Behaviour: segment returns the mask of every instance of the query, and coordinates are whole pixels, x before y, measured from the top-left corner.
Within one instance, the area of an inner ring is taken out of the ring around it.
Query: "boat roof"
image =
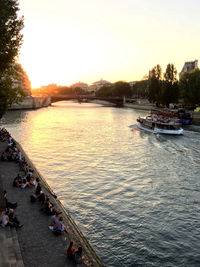
[[[149,121],[147,122],[152,122],[156,124],[160,124],[164,125],[168,126],[167,125],[179,126],[182,125],[178,122],[171,120],[167,122],[162,121],[157,118],[157,119],[155,122],[152,117],[150,116],[152,115],[147,115],[146,118],[141,118],[144,120]],[[152,118],[152,120],[148,120],[147,118],[149,118],[147,117]]]

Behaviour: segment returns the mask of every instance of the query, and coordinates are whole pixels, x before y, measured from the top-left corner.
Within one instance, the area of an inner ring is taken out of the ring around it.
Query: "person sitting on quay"
[[[58,221],[56,221],[56,224],[53,230],[54,233],[60,234],[64,232],[67,233],[69,233],[66,227],[63,223],[63,217],[60,217]]]
[[[73,260],[74,258],[74,256],[75,250],[73,246],[74,246],[74,242],[72,241],[70,241],[70,244],[67,250],[67,258]]]
[[[44,211],[46,199],[47,198],[46,194],[42,191],[40,191],[40,196],[39,194],[38,199],[40,204],[40,208],[43,212]]]
[[[11,148],[7,148],[5,152],[6,152],[7,159],[8,161],[12,161],[12,149]]]
[[[44,205],[44,212],[48,215],[53,215],[57,212],[54,208],[54,206],[50,201],[49,197],[47,197],[45,202]]]
[[[44,205],[44,212],[48,215],[56,215],[54,214],[58,213],[60,214],[61,212],[55,208],[53,203],[49,201],[51,200],[49,198],[47,195]]]
[[[20,228],[24,225],[20,224],[20,223],[17,218],[17,217],[12,215],[14,214],[12,213],[9,210],[5,211],[5,212],[2,217],[2,226],[5,227],[9,226],[11,227]]]
[[[22,156],[21,151],[18,150],[17,152],[16,163],[20,163],[22,160]]]
[[[22,182],[22,180],[18,180],[16,176],[13,181],[13,186],[19,188],[21,188]]]
[[[55,227],[56,227],[56,222],[59,220],[60,216],[59,215],[63,212],[58,212],[60,211],[57,212],[53,215],[51,216],[50,225],[48,226]]]
[[[29,167],[27,163],[26,163],[24,167],[24,171],[25,177],[29,172]]]
[[[33,185],[31,186],[35,186],[35,182],[36,184],[34,175],[29,173],[28,175],[27,173],[26,179],[30,186]]]
[[[31,186],[27,180],[25,179],[27,178],[23,178],[22,180],[21,189],[24,189]]]
[[[0,226],[2,223],[2,218],[5,213],[5,209],[2,207],[0,207]]]
[[[14,210],[10,208],[6,210],[10,213],[8,215],[10,222],[16,225],[15,227],[22,227],[23,225],[22,226],[14,213]]]
[[[11,147],[13,146],[14,142],[13,137],[12,139],[11,134],[8,138],[8,146]]]
[[[36,196],[39,196],[41,191],[42,191],[41,183],[39,182],[38,182],[35,193]]]
[[[13,182],[13,186],[16,187],[21,187],[22,182],[22,178],[20,174],[18,173],[16,177],[14,178]]]
[[[27,161],[26,163],[25,157],[22,157],[22,160],[20,161],[19,162],[20,171],[25,171],[26,166],[28,166]]]
[[[85,256],[82,256],[82,248],[80,245],[77,250],[75,250],[73,257],[74,260],[77,267],[88,266],[88,267],[90,266],[88,261],[83,257]]]
[[[9,208],[15,209],[17,206],[17,202],[11,203],[13,202],[8,201],[7,196],[7,192],[8,191],[4,190],[3,194],[6,205],[7,210]]]
[[[7,142],[8,144],[9,140],[10,135],[11,136],[8,131],[4,128],[3,127],[0,131],[0,141],[5,142]]]

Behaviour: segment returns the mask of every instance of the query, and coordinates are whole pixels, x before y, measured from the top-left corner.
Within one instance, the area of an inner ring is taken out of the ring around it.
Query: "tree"
[[[20,32],[23,27],[23,17],[18,18],[17,13],[19,10],[19,4],[17,0],[0,0],[0,119],[6,111],[9,105],[19,100],[22,91],[17,87],[13,86],[13,79],[8,75],[12,75],[16,76],[17,74],[16,68],[13,65],[15,59],[18,54],[19,49],[22,43],[22,35]]]
[[[143,79],[145,80],[137,81],[132,87],[132,95],[135,97],[145,97],[146,99],[147,95],[148,86],[149,82],[148,79]]]
[[[23,69],[21,69],[21,66],[17,64],[13,64],[10,68],[8,68],[4,71],[4,75],[0,80],[0,118],[4,115],[5,111],[14,103],[19,103],[23,98],[26,95],[21,86],[23,82]]]
[[[129,83],[121,81],[117,81],[119,82],[115,82],[113,85],[113,95],[116,96],[121,97],[125,96],[127,97],[131,97],[132,91],[131,93],[131,89]]]
[[[106,97],[113,96],[113,86],[107,85],[102,86],[98,91],[96,91],[95,95],[98,97]]]
[[[118,81],[111,85],[105,85],[100,88],[96,93],[96,96],[103,97],[121,97],[125,96],[127,97],[131,97],[132,91],[131,93],[131,89],[129,83],[121,81]]]
[[[82,95],[86,95],[87,93],[85,90],[80,87],[77,87],[73,88],[74,95],[75,94],[78,96]]]
[[[161,103],[164,105],[169,106],[169,103],[177,103],[179,97],[179,93],[178,82],[176,77],[177,73],[177,71],[174,65],[172,64],[168,64],[166,68],[166,72],[164,74],[164,80],[162,84],[162,90],[161,99]]]
[[[149,76],[149,80],[148,97],[147,95],[148,100],[152,103],[156,103],[156,104],[158,107],[161,103],[161,98],[162,82],[161,77],[162,79],[162,70],[160,66],[161,65],[156,65],[150,72]]]
[[[179,82],[180,94],[180,95],[183,100],[185,104],[193,104],[191,105],[199,104],[200,102],[200,71],[199,69],[195,69],[188,73],[189,72],[184,73],[181,77]]]

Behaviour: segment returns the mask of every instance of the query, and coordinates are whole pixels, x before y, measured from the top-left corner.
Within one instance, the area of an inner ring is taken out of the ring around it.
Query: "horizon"
[[[199,18],[200,4],[197,0],[193,0],[189,2],[177,0],[170,0],[166,3],[162,3],[158,0],[149,1],[129,0],[85,0],[84,3],[80,0],[71,1],[67,0],[58,0],[55,4],[54,0],[32,1],[19,0],[20,15],[24,15],[24,41],[20,50],[19,61],[28,75],[33,89],[54,83],[68,86],[79,81],[89,84],[102,79],[112,82],[121,81],[140,81],[155,65],[159,64],[164,72],[168,63],[173,63],[179,74],[185,62],[198,60],[200,38],[197,34],[200,24]]]

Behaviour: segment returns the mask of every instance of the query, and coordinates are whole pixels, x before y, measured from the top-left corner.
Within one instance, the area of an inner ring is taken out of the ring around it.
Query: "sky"
[[[103,79],[113,82],[122,80],[126,82],[140,80],[156,65],[160,64],[164,72],[168,63],[173,63],[179,73],[186,61],[199,60],[200,42],[200,0],[90,0],[19,0],[20,16],[24,15],[23,44],[20,50],[19,61],[29,77],[33,88],[54,83],[68,86],[79,81],[91,84],[96,81]]]

